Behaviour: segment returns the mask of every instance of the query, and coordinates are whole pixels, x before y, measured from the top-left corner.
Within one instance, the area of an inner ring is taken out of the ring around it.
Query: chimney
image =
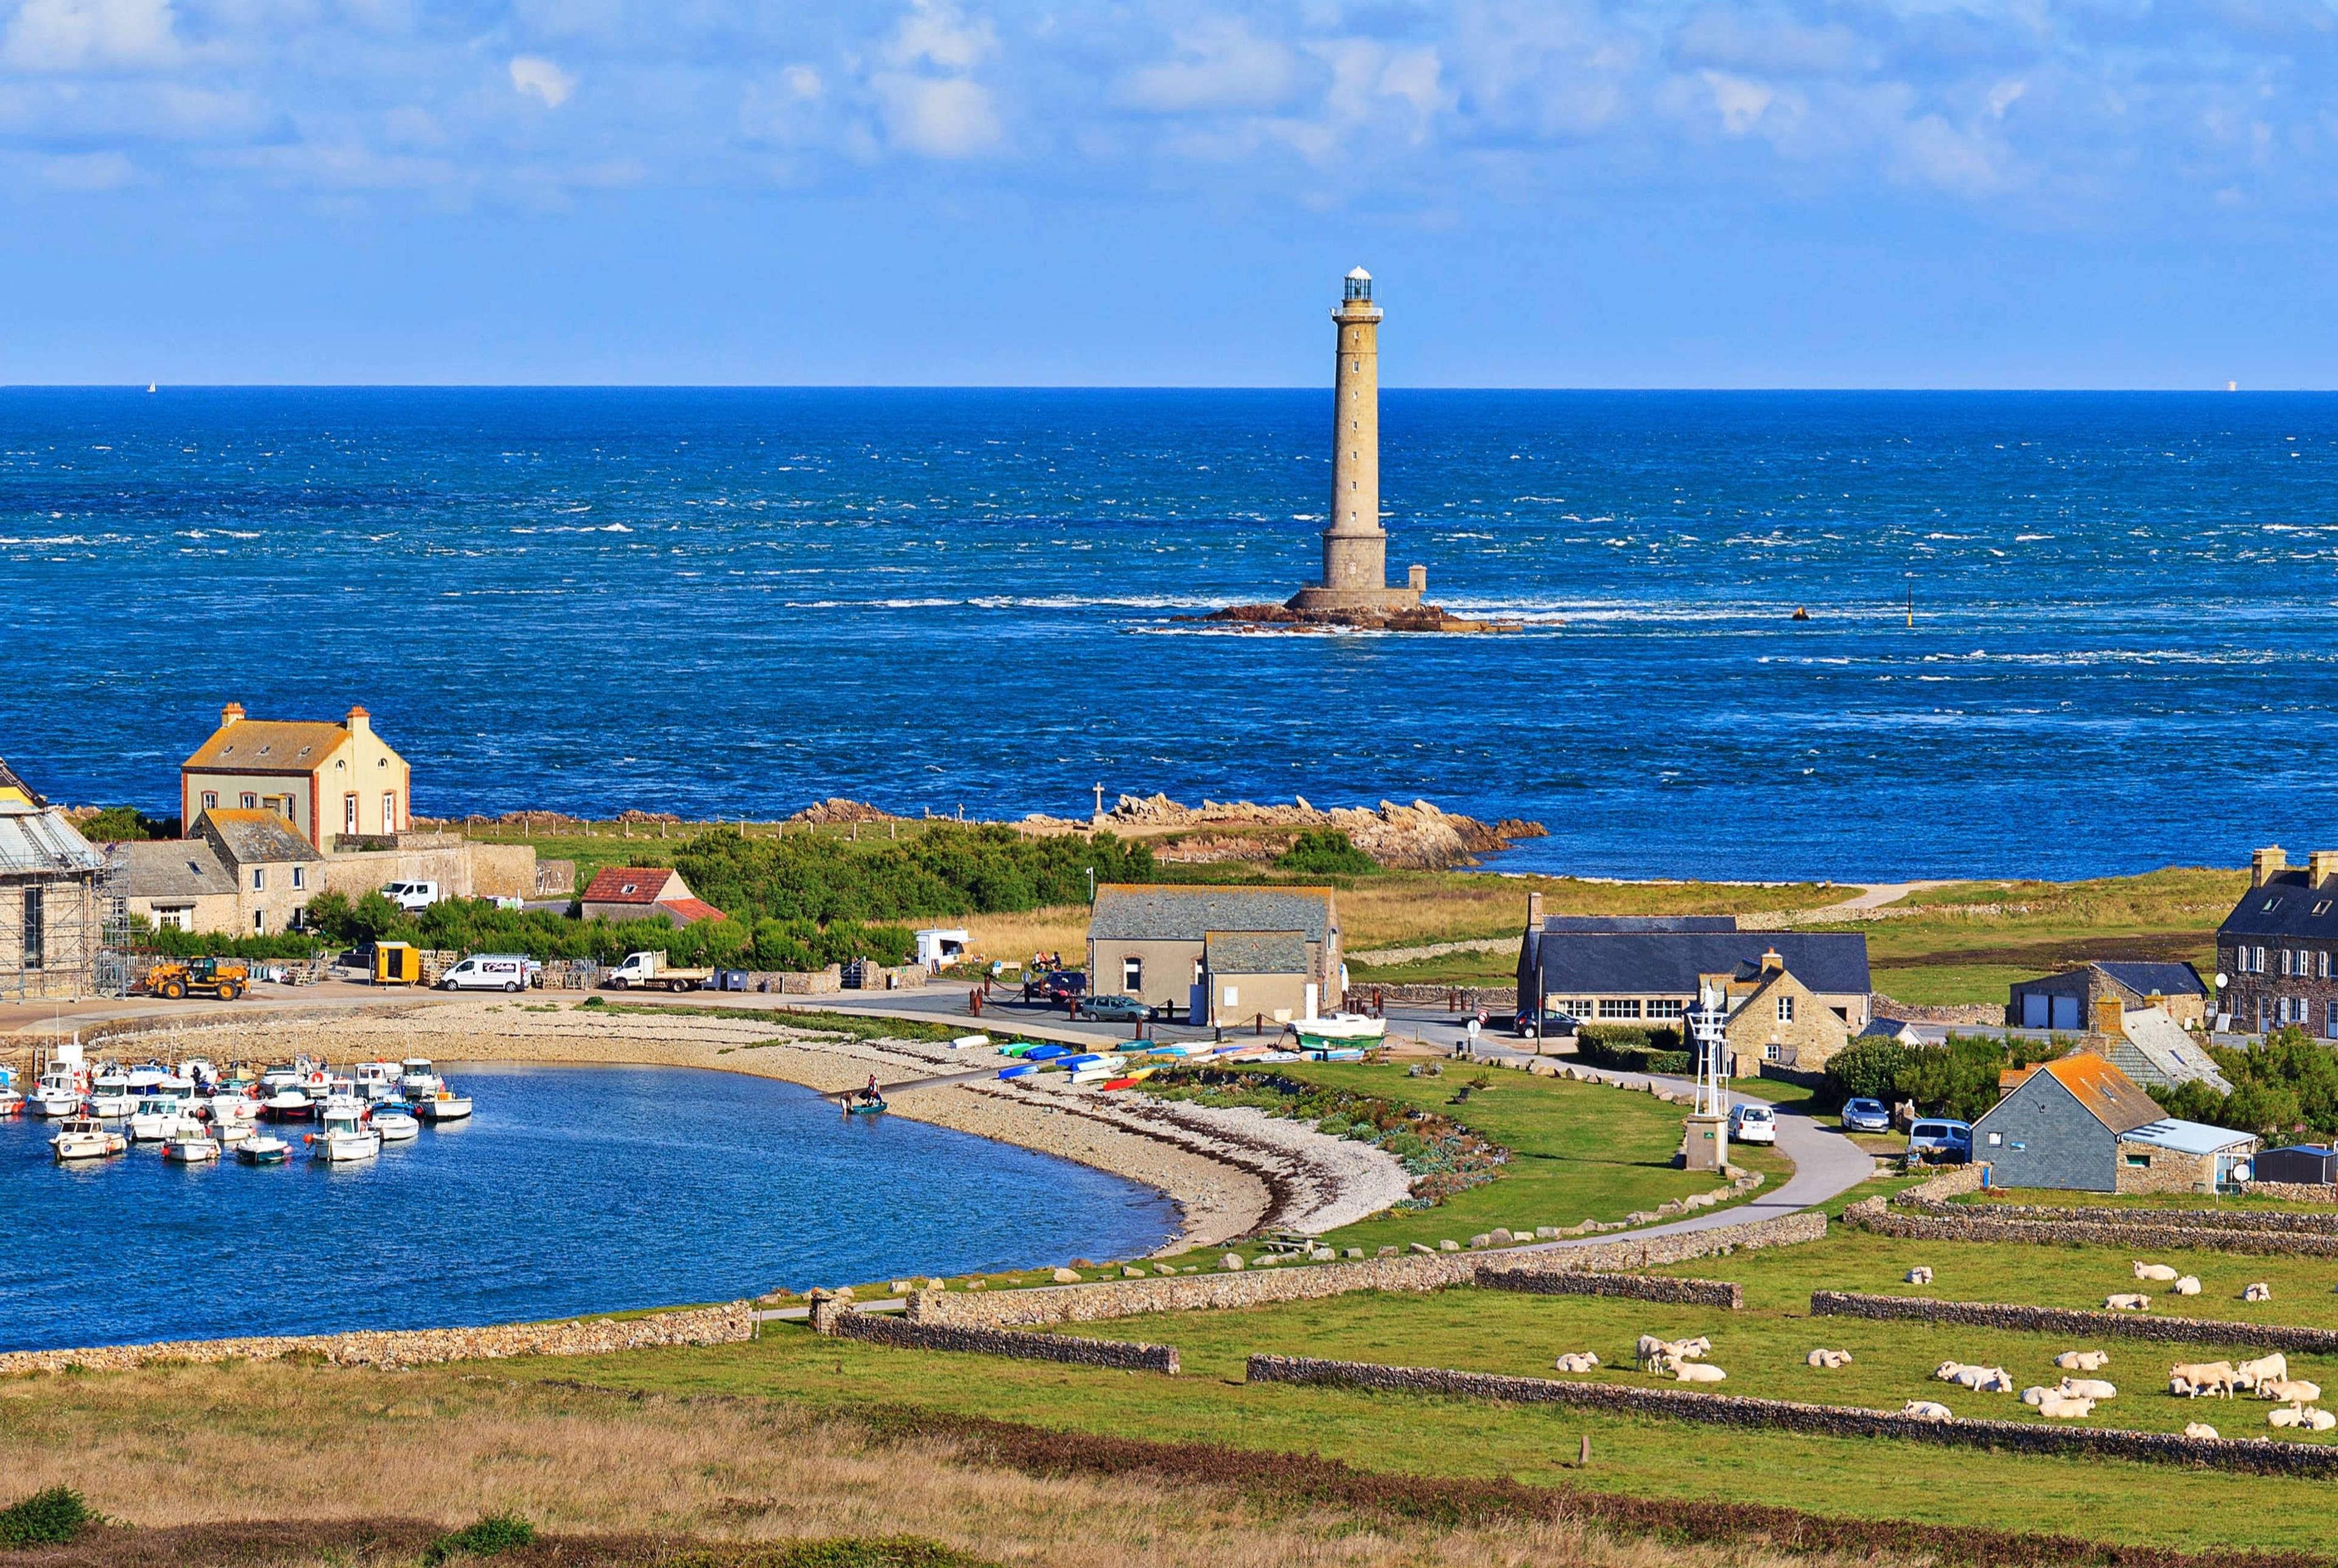
[[[1526,927],[1530,932],[1541,930],[1544,919],[1544,895],[1537,889],[1528,893]]]
[[[1775,972],[1783,972],[1785,967],[1782,956],[1773,947],[1765,951],[1762,957],[1761,964],[1762,971],[1764,975]]]
[[[2106,995],[2094,998],[2094,1031],[2117,1040],[2124,1037],[2124,1004],[2116,995]]]
[[[345,728],[353,735],[369,734],[369,714],[362,706],[353,706],[349,711],[345,722]]]
[[[221,728],[231,726],[245,718],[245,710],[240,703],[229,702],[222,707],[220,717]]]
[[[2253,888],[2264,887],[2272,877],[2286,869],[2285,852],[2277,846],[2257,849],[2253,855],[2251,885]]]
[[[2338,851],[2321,850],[2310,852],[2308,859],[2308,877],[2311,887],[2318,888],[2333,875],[2338,875]]]

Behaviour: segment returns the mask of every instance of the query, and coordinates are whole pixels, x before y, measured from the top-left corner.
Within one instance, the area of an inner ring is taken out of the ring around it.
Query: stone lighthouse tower
[[[1292,610],[1387,612],[1416,608],[1426,588],[1426,568],[1414,566],[1407,587],[1392,588],[1386,583],[1386,534],[1380,519],[1377,333],[1383,311],[1372,301],[1372,279],[1361,266],[1346,275],[1341,303],[1331,312],[1336,327],[1334,458],[1331,507],[1322,542],[1323,567],[1320,584],[1303,589],[1287,603]]]

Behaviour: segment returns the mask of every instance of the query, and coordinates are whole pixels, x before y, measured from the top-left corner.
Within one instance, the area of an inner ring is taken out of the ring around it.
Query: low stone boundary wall
[[[737,1343],[754,1338],[755,1327],[749,1302],[738,1301],[710,1308],[653,1314],[643,1318],[414,1330],[360,1331],[331,1335],[271,1337],[0,1353],[0,1377],[68,1370],[111,1371],[172,1362],[208,1364],[315,1357],[334,1365],[392,1367],[527,1356],[583,1356],[644,1348]]]
[[[1973,1204],[1941,1201],[1929,1193],[1930,1184],[1895,1194],[1891,1207],[1929,1216],[1960,1220],[1988,1220],[2028,1224],[2087,1225],[2114,1224],[2184,1230],[2211,1230],[2338,1237],[2338,1211],[2325,1214],[2271,1211],[2156,1209],[2121,1210],[2086,1206],[2045,1206],[1988,1202]]]
[[[1917,1213],[1900,1212],[1877,1196],[1849,1206],[1842,1216],[1847,1225],[1894,1239],[1952,1242],[2012,1241],[2042,1244],[2091,1243],[2138,1252],[2186,1249],[2266,1256],[2338,1257],[2338,1235],[2267,1229],[2229,1229],[2147,1220],[2138,1214],[2105,1220],[2078,1218],[2029,1219],[2002,1215],[1989,1208],[1928,1203]]]
[[[2244,1185],[2245,1194],[2286,1200],[2338,1205],[2338,1185],[2268,1181],[2251,1181]]]
[[[1023,1331],[921,1324],[847,1309],[830,1318],[821,1331],[838,1337],[911,1348],[965,1352],[1120,1369],[1152,1371],[1175,1376],[1180,1370],[1178,1350],[1171,1346],[1078,1338]]]
[[[2062,1308],[2009,1304],[1939,1301],[1925,1298],[1821,1290],[1811,1294],[1811,1315],[1856,1318],[1875,1320],[1911,1320],[2088,1336],[2110,1336],[2169,1343],[2243,1347],[2254,1349],[2319,1354],[2338,1353],[2338,1330],[2284,1325],[2264,1325],[2118,1311]]]
[[[1823,1214],[1808,1211],[1746,1224],[1553,1250],[1420,1255],[1279,1269],[1180,1275],[982,1293],[918,1290],[910,1296],[907,1317],[913,1323],[970,1327],[1033,1327],[1110,1319],[1153,1312],[1238,1308],[1367,1290],[1426,1291],[1477,1283],[1481,1270],[1572,1272],[1645,1269],[1746,1250],[1802,1243],[1822,1239],[1827,1225]]]
[[[1743,1307],[1742,1287],[1738,1283],[1666,1276],[1537,1269],[1479,1268],[1475,1282],[1478,1288],[1527,1293],[1615,1297],[1669,1304],[1714,1306],[1734,1310]]]
[[[2077,1455],[2197,1465],[2252,1473],[2322,1478],[2338,1475],[2338,1446],[2258,1440],[2186,1438],[2178,1435],[1984,1419],[1923,1420],[1894,1412],[1593,1381],[1572,1382],[1435,1368],[1419,1368],[1252,1354],[1246,1368],[1249,1382],[1347,1387],[1395,1394],[1472,1398],[1516,1404],[1548,1404],[1747,1428],[1763,1428],[1840,1437],[1895,1437],[1943,1445],[2063,1456]]]

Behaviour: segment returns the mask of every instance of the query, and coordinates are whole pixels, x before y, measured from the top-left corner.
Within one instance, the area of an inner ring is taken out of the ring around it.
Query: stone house
[[[273,810],[319,851],[330,850],[336,837],[377,837],[399,834],[411,826],[411,778],[408,763],[372,730],[366,709],[353,706],[341,722],[248,719],[240,703],[223,706],[219,727],[181,766],[181,821],[192,825],[205,811],[241,809]]]
[[[2233,1167],[2248,1160],[2260,1141],[2245,1133],[2168,1117],[2138,1084],[2105,1058],[2083,1052],[2027,1069],[2009,1070],[2001,1076],[2002,1098],[1973,1125],[1973,1158],[1990,1164],[1992,1185],[2110,1192],[2215,1191],[2231,1183]]]
[[[1812,1022],[1812,1011],[1827,1013],[1851,1034],[1865,1027],[1870,1018],[1871,981],[1864,935],[1787,932],[1740,933],[1734,916],[1620,917],[1544,915],[1539,892],[1529,894],[1518,967],[1518,1008],[1566,1013],[1584,1023],[1676,1026],[1698,1000],[1700,985],[1714,976],[1725,976],[1734,1002],[1764,982],[1766,957],[1772,954],[1796,978],[1797,1024]],[[1801,1031],[1814,1046],[1842,1048],[1830,1030]]]
[[[1758,1076],[1765,1064],[1797,1074],[1816,1073],[1849,1044],[1852,1031],[1827,1001],[1787,968],[1783,956],[1773,946],[1763,951],[1751,976],[1735,970],[1702,978],[1727,998],[1728,1016],[1724,1029],[1734,1076]]]
[[[2037,979],[2015,983],[2009,988],[2006,1022],[2009,1027],[2058,1030],[2076,1034],[2089,1028],[2100,1001],[2114,998],[2127,1009],[2161,1008],[2182,1027],[2205,1028],[2209,988],[2191,964],[2126,960],[2100,960]]]
[[[0,996],[74,998],[95,991],[103,933],[101,886],[105,871],[103,859],[64,816],[0,761]]]
[[[2289,867],[2284,851],[2276,847],[2259,849],[2253,855],[2250,885],[2217,931],[2217,965],[2225,980],[2217,999],[2218,1027],[2251,1034],[2295,1024],[2320,1037],[2338,1039],[2338,982],[2332,975],[2338,950],[2338,851],[2313,851],[2304,867]]]
[[[598,871],[580,899],[582,917],[614,920],[659,919],[676,928],[704,919],[725,919],[724,912],[693,896],[680,873],[670,867],[615,867]]]
[[[1285,1021],[1339,1007],[1345,985],[1335,893],[1330,887],[1102,884],[1096,890],[1086,952],[1091,995],[1127,995],[1153,1006],[1183,1007],[1191,1022],[1203,1024],[1217,1017]],[[1214,940],[1222,970],[1213,978],[1211,945]],[[1236,995],[1231,1004],[1223,998],[1228,982]]]
[[[315,896],[327,889],[326,858],[274,809],[233,808],[205,811],[197,818],[194,834],[184,839],[120,843],[106,847],[113,869],[113,894],[124,913],[142,916],[158,929],[233,935],[269,935],[290,930]]]

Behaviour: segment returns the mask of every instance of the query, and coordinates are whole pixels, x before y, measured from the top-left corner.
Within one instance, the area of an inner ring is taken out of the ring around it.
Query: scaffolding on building
[[[55,808],[0,810],[0,999],[66,999],[109,994],[102,989],[113,897],[113,867],[106,857],[88,844]]]

